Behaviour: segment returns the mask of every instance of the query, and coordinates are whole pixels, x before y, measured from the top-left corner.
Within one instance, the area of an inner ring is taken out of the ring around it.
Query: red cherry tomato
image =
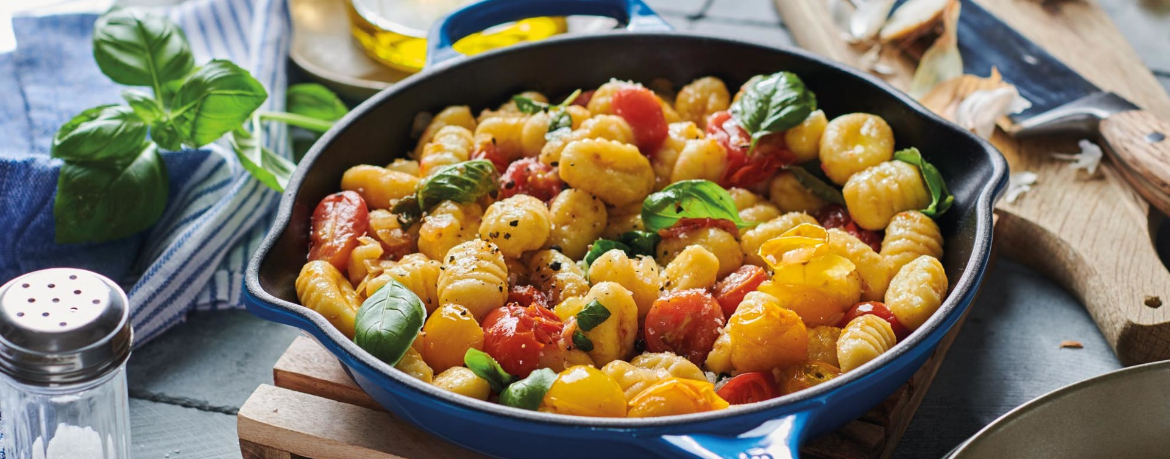
[[[499,188],[499,198],[504,199],[519,194],[527,194],[547,202],[557,196],[562,190],[564,185],[559,176],[556,169],[546,164],[542,163],[536,158],[525,158],[511,163],[500,177]]]
[[[716,139],[728,154],[728,166],[719,184],[727,188],[734,187],[748,188],[769,178],[782,166],[793,163],[795,159],[787,149],[782,136],[777,133],[764,136],[758,141],[754,151],[748,156],[751,145],[751,136],[735,122],[728,111],[720,111],[711,115],[707,122],[707,134]]]
[[[538,305],[548,309],[548,300],[544,293],[530,285],[516,285],[511,288],[509,294],[507,302],[510,304],[515,303],[523,306],[534,305]]]
[[[481,141],[476,143],[470,156],[473,159],[485,159],[491,161],[497,171],[504,171],[509,165],[509,161],[498,149],[493,141]]]
[[[364,234],[368,227],[368,207],[359,194],[353,191],[344,191],[326,196],[317,206],[311,218],[310,248],[307,260],[325,260],[342,272],[346,271],[351,252],[359,244],[358,238]]]
[[[729,274],[715,285],[714,294],[722,309],[724,316],[728,318],[734,313],[748,292],[755,291],[768,277],[763,268],[753,265],[744,265]]]
[[[719,330],[725,323],[722,311],[712,295],[701,289],[689,289],[670,293],[661,297],[654,302],[645,319],[645,329],[646,349],[651,352],[672,352],[688,359],[697,365],[702,365],[719,335]]]
[[[831,204],[823,208],[817,212],[816,218],[822,227],[829,228],[838,228],[849,233],[868,245],[875,251],[880,252],[882,238],[880,234],[874,231],[863,229],[857,226],[845,208],[835,204]]]
[[[635,143],[644,155],[649,156],[659,148],[668,135],[668,129],[661,105],[652,91],[643,87],[632,86],[619,89],[614,95],[612,101],[612,109],[615,114],[621,117],[631,126],[635,139]]]
[[[730,404],[737,405],[759,402],[775,398],[781,395],[777,388],[773,375],[769,372],[746,372],[731,378],[717,391],[718,395]]]
[[[900,342],[910,334],[910,330],[900,323],[896,317],[888,307],[884,303],[875,301],[858,303],[848,310],[845,315],[838,324],[838,327],[843,328],[851,321],[857,317],[865,315],[874,315],[888,322],[893,330],[898,342]]]
[[[522,378],[526,376],[537,368],[543,347],[557,342],[563,330],[563,324],[553,312],[539,305],[523,306],[513,303],[492,311],[483,319],[484,339],[484,351],[496,359],[504,370],[513,375]]]
[[[734,235],[738,235],[738,230],[734,222],[725,219],[703,218],[688,218],[680,218],[672,227],[662,229],[658,231],[659,236],[663,238],[678,238],[694,230],[710,227],[715,227],[728,232]]]
[[[597,90],[588,90],[580,93],[571,103],[571,105],[577,105],[583,107],[587,107],[588,103],[590,102],[596,91]]]

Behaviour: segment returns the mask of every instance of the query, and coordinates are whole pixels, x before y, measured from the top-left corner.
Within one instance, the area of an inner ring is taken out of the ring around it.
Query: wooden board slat
[[[1170,358],[1170,308],[1154,307],[1170,297],[1170,274],[1155,253],[1154,234],[1161,217],[1130,187],[1109,163],[1096,176],[1089,177],[1050,155],[1055,152],[1077,152],[1076,139],[1016,141],[999,130],[991,141],[1007,158],[1013,172],[1030,171],[1039,175],[1038,185],[1014,203],[999,202],[995,244],[1008,257],[1060,282],[1083,302],[1123,364],[1128,365]],[[1062,1],[978,0],[980,4],[1102,88],[1118,93],[1165,119],[1170,119],[1170,98],[1094,0]],[[847,64],[856,65],[866,49],[847,43],[829,18],[827,0],[774,0],[777,7],[799,45]],[[907,88],[915,63],[892,48],[884,53],[896,74],[887,78],[896,87]]]

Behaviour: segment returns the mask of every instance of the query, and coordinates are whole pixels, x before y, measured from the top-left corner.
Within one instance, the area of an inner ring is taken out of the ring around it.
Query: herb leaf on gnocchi
[[[643,204],[641,215],[646,231],[656,231],[669,228],[683,218],[711,218],[731,221],[739,228],[754,226],[754,223],[744,222],[739,215],[733,199],[727,190],[708,180],[686,180],[671,184],[662,190],[647,197]]]
[[[749,151],[753,150],[759,139],[766,135],[785,131],[801,124],[816,108],[815,95],[807,89],[802,80],[793,73],[783,71],[762,77],[748,85],[741,98],[733,103],[730,110],[733,118],[752,136],[752,145]]]
[[[894,153],[894,159],[916,166],[919,170],[931,195],[931,201],[928,207],[920,210],[923,214],[936,219],[947,211],[953,203],[954,197],[950,192],[940,172],[937,168],[925,160],[917,148],[911,147]]]

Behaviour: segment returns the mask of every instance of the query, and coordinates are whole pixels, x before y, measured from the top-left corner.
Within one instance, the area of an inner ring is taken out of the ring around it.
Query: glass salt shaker
[[[17,278],[0,287],[0,411],[5,459],[128,459],[130,441],[128,400],[125,367],[133,337],[128,318],[128,299],[119,286],[101,275],[80,269],[56,268],[33,272]]]

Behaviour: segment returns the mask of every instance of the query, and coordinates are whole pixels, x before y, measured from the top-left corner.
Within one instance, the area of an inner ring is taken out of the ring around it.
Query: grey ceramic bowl
[[[1038,398],[1002,416],[948,455],[948,459],[992,459],[1015,458],[1044,459],[1165,458],[1170,456],[1170,360],[1126,368],[1061,388]]]

